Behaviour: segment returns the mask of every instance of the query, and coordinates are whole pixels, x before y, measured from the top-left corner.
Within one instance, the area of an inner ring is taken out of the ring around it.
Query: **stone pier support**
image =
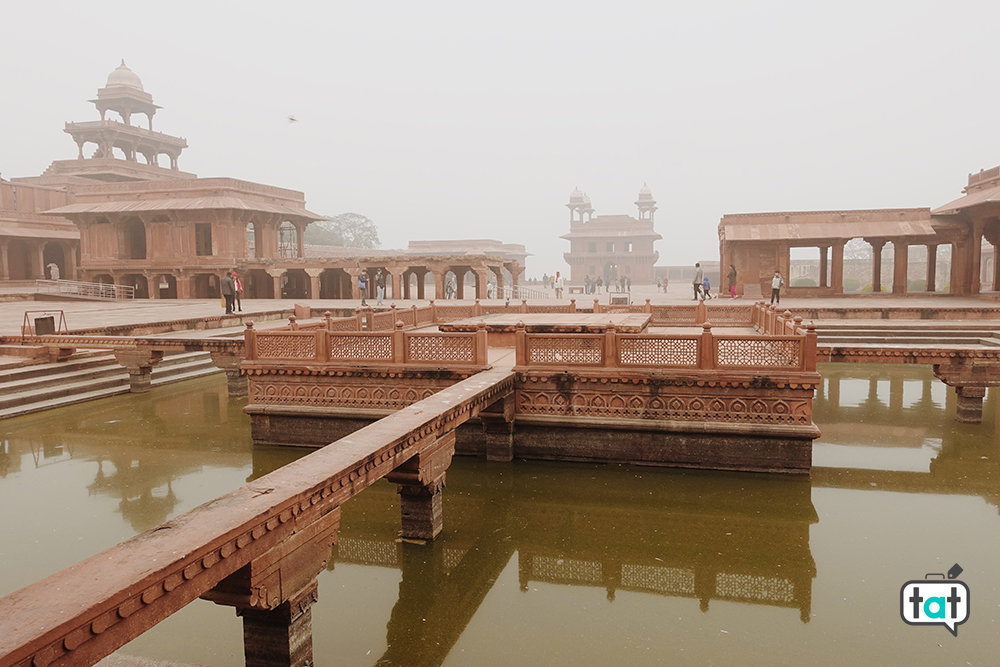
[[[956,386],[957,403],[956,408],[956,421],[967,423],[981,423],[983,412],[983,401],[986,391],[986,387],[978,386]]]
[[[287,601],[272,610],[246,609],[237,611],[243,619],[245,663],[247,667],[301,667],[314,664],[311,619],[311,607],[318,598],[318,583],[314,578],[309,585]]]
[[[211,359],[214,365],[226,372],[228,384],[228,397],[240,397],[248,395],[248,377],[240,374],[240,365],[243,360],[243,355],[224,353],[218,353],[212,352]]]
[[[340,522],[340,508],[336,507],[319,519],[301,528],[279,544],[224,579],[201,597],[218,604],[235,607],[238,615],[243,618],[245,663],[248,667],[302,667],[307,663],[313,666],[312,646],[311,607],[318,597],[317,575],[327,567]]]
[[[161,361],[164,355],[163,351],[136,349],[128,349],[126,350],[115,350],[114,354],[117,361],[128,370],[130,382],[130,393],[145,393],[150,391],[152,367]]]
[[[446,472],[454,453],[455,441],[455,432],[451,430],[387,475],[386,479],[397,484],[397,491],[400,495],[402,519],[401,537],[408,539],[432,540],[443,530],[442,496]]]
[[[507,462],[513,460],[515,402],[513,394],[509,394],[496,402],[483,411],[479,415],[483,428],[486,445],[487,460]]]
[[[940,364],[934,366],[934,375],[946,384],[955,388],[957,397],[956,420],[965,423],[980,423],[982,419],[982,405],[987,387],[1000,387],[1000,364],[983,361],[962,363]]]

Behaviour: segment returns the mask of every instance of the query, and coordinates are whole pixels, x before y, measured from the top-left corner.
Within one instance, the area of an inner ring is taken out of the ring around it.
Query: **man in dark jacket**
[[[233,309],[235,297],[235,285],[231,271],[227,271],[226,275],[221,282],[221,288],[225,303],[225,310],[226,314],[233,314]]]

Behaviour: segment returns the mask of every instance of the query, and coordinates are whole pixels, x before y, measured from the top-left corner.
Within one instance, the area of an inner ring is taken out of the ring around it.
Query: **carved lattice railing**
[[[271,368],[275,363],[285,368],[299,364],[308,364],[308,368],[313,369],[319,364],[351,364],[382,365],[389,367],[412,364],[417,365],[432,364],[436,366],[488,366],[487,333],[484,325],[472,332],[426,332],[406,331],[399,325],[392,332],[369,331],[330,331],[325,328],[309,330],[257,331],[248,323],[244,341],[246,352],[244,367],[248,372],[261,372]]]
[[[612,327],[603,334],[528,334],[523,324],[515,332],[516,365],[520,368],[543,367],[593,367],[642,369],[675,368],[712,370],[815,371],[816,334],[814,328],[796,335],[762,337],[755,335],[738,336],[713,334],[711,324],[705,323],[701,335],[626,334],[618,332]]]

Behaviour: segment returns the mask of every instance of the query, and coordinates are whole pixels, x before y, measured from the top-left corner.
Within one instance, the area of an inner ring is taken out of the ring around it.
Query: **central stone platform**
[[[443,332],[475,332],[480,322],[485,324],[489,335],[488,342],[489,347],[514,347],[514,336],[518,323],[523,322],[528,333],[605,333],[612,324],[619,333],[642,333],[647,330],[652,316],[647,313],[604,313],[600,314],[580,313],[513,313],[491,315],[469,318],[441,324],[437,327]]]

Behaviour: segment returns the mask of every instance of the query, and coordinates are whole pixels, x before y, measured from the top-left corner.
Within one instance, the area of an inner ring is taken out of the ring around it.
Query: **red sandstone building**
[[[616,279],[621,276],[628,276],[634,284],[651,284],[654,280],[654,266],[660,254],[652,248],[654,241],[663,239],[653,228],[654,213],[657,208],[650,189],[644,185],[635,203],[639,211],[638,219],[625,215],[593,216],[594,210],[588,197],[578,189],[574,190],[567,205],[570,211],[570,233],[559,237],[570,241],[570,251],[563,256],[570,267],[569,283],[575,285],[583,285],[586,276],[593,278]]]
[[[923,263],[920,273],[924,279],[925,293],[933,293],[941,282],[937,274],[940,245],[950,248],[949,276],[945,282],[951,295],[963,296],[1000,291],[1000,265],[992,261],[1000,240],[1000,166],[969,176],[961,198],[934,209],[925,208],[792,212],[724,215],[719,225],[721,277],[723,281],[730,265],[735,264],[738,276],[737,292],[750,296],[768,295],[774,270],[790,276],[790,253],[793,248],[816,248],[819,254],[819,279],[816,287],[788,287],[789,295],[812,296],[839,296],[844,294],[844,247],[852,239],[863,239],[871,248],[871,291],[878,295],[885,283],[891,284],[891,294],[904,295],[908,293],[911,247],[921,246],[912,256]],[[892,250],[891,270],[883,271],[883,254],[887,244]],[[992,271],[985,282],[981,280],[984,257]],[[984,252],[984,238],[991,252]]]
[[[159,108],[140,80],[124,63],[113,71],[93,101],[101,120],[65,124],[65,130],[78,146],[76,159],[55,161],[41,176],[0,181],[0,281],[30,281],[53,277],[52,265],[62,279],[134,286],[137,298],[218,298],[223,275],[234,266],[240,270],[247,298],[358,298],[357,277],[363,270],[373,277],[379,268],[387,275],[388,298],[425,298],[425,281],[432,285],[430,298],[442,298],[446,280],[453,274],[459,297],[485,297],[487,282],[517,286],[526,253],[523,246],[493,242],[434,242],[435,247],[412,248],[407,252],[388,253],[355,249],[346,257],[306,258],[304,242],[305,228],[323,217],[306,210],[303,192],[228,178],[199,178],[178,168],[178,160],[187,140],[153,130],[153,118]],[[136,115],[145,116],[147,128],[131,124]],[[473,290],[466,290],[467,274],[473,275]],[[170,168],[160,167],[159,159],[166,155]]]

